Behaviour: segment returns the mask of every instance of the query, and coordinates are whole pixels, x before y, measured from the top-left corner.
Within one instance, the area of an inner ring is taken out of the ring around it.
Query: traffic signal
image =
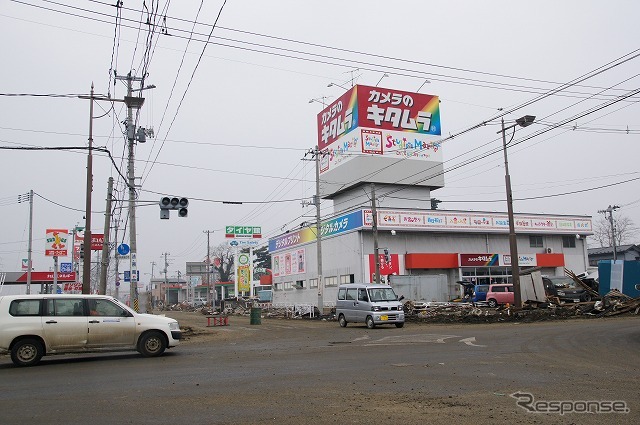
[[[169,219],[170,215],[169,210],[177,210],[179,217],[188,217],[188,206],[189,202],[187,198],[181,197],[162,197],[159,202],[160,210],[160,219]]]
[[[438,204],[442,202],[442,201],[435,198],[431,198],[430,200],[431,204],[431,209],[434,210],[438,208]]]
[[[80,259],[84,259],[84,243],[80,243],[79,248],[79,257]]]

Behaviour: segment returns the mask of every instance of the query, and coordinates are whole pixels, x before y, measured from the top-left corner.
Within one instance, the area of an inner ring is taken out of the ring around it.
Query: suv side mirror
[[[402,295],[398,298],[396,299],[399,301],[401,301],[405,298],[404,295]]]

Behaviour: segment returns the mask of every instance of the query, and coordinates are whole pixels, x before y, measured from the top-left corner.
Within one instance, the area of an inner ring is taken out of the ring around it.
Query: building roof
[[[613,254],[613,247],[600,247],[596,248],[588,248],[588,255],[592,255]],[[623,245],[616,247],[616,252],[621,253],[626,252],[632,250],[640,252],[640,246],[633,244],[626,244],[628,245]]]

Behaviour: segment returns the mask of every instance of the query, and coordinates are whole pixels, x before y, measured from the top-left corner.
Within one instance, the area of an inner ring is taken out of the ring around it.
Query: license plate
[[[573,302],[577,302],[576,303],[581,301],[578,299],[574,299]]]
[[[389,320],[388,319],[388,316],[386,315],[382,315],[380,318],[380,320],[385,321]]]

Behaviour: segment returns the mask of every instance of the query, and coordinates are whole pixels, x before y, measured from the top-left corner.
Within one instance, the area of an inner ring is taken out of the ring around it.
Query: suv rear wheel
[[[340,314],[338,321],[341,327],[345,327],[347,326],[347,322],[343,314]]]
[[[498,307],[497,306],[498,304],[496,300],[494,299],[489,299],[488,302],[488,306],[492,308]]]

